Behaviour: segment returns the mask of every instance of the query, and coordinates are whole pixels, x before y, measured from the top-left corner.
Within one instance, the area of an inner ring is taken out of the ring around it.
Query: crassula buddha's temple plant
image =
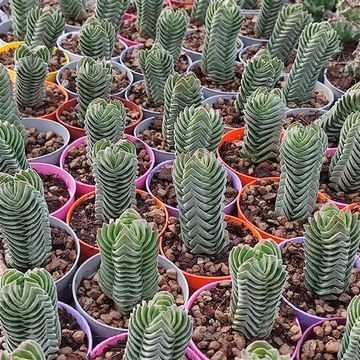
[[[191,18],[193,21],[197,21],[203,24],[205,23],[205,19],[207,10],[210,4],[211,0],[194,0],[193,5],[191,11]]]
[[[356,0],[339,0],[336,5],[337,11],[341,16],[351,21],[356,21],[354,22],[360,23],[360,5],[358,1]]]
[[[345,69],[345,70],[350,76],[354,78],[356,82],[359,82],[360,80],[360,41],[356,49],[353,54],[354,55],[354,59],[348,63],[348,64]]]
[[[31,340],[27,340],[23,342],[22,342],[17,349],[11,352],[7,352],[7,351],[0,352],[0,360],[46,360],[45,355],[41,347],[37,342]]]
[[[279,351],[273,347],[265,341],[258,340],[250,344],[246,349],[242,350],[241,357],[242,360],[259,360],[263,359],[272,360],[289,360],[291,355],[280,355]]]
[[[114,27],[116,31],[119,29],[124,15],[130,3],[130,0],[97,0],[96,2],[95,17],[101,20],[106,20],[110,22]]]
[[[150,1],[146,0],[135,0],[137,17],[136,18],[136,27],[141,37],[146,39],[150,38],[155,39],[156,33],[156,24],[162,10],[163,6],[163,0],[154,0]]]
[[[76,1],[70,0],[59,0],[59,3],[62,14],[68,19],[79,21],[85,20],[87,17],[87,6],[88,0],[80,0]]]
[[[326,13],[334,8],[336,1],[334,0],[304,0],[304,6],[306,10],[310,13],[311,13],[314,18],[315,21],[321,21]]]

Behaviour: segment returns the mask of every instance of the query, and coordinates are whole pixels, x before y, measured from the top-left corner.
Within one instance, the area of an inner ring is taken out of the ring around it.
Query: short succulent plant
[[[165,7],[162,11],[158,19],[156,26],[156,42],[160,44],[165,50],[169,51],[173,58],[174,64],[175,66],[177,64],[180,56],[181,48],[181,44],[189,23],[189,17],[184,9],[175,10],[170,7]]]
[[[202,70],[209,80],[219,83],[227,83],[234,77],[235,73],[236,45],[236,40],[240,30],[244,22],[244,16],[234,0],[225,1],[221,0],[213,0],[209,6],[207,11],[205,23],[205,30],[204,47],[202,55]]]
[[[360,3],[356,0],[339,0],[337,3],[336,8],[337,6],[337,12],[343,17],[351,21],[354,21],[360,24]]]
[[[335,30],[327,23],[313,23],[306,26],[305,27],[300,37],[296,59],[288,77],[283,91],[288,102],[293,102],[299,104],[304,103],[311,98],[315,90],[317,80],[322,69],[326,62],[338,51],[340,44],[340,40]]]
[[[241,112],[245,105],[249,96],[258,88],[262,86],[263,87],[273,88],[279,79],[283,68],[283,63],[277,58],[272,58],[267,50],[262,50],[248,62],[245,67],[238,94],[235,102],[235,106],[238,112]]]
[[[156,33],[156,24],[162,10],[163,6],[163,0],[135,0],[136,7],[137,11],[136,26],[139,33],[142,37],[146,39],[150,38],[155,39]]]
[[[88,106],[94,99],[101,98],[107,99],[110,93],[112,81],[112,67],[111,62],[104,59],[100,59],[96,60],[89,57],[84,57],[78,62],[77,69],[76,85],[78,97],[78,116],[80,125],[84,125],[85,117]]]
[[[134,306],[143,300],[152,298],[159,289],[159,276],[157,267],[158,249],[158,243],[157,234],[152,225],[143,220],[139,214],[133,209],[129,209],[124,211],[120,217],[115,221],[111,220],[108,224],[104,224],[98,232],[97,241],[100,249],[101,261],[99,275],[99,283],[102,291],[114,301],[116,308],[122,312],[127,313],[131,312]]]
[[[174,162],[173,169],[173,177],[180,215],[180,219],[181,238],[192,254],[207,255],[211,255],[215,256],[222,253],[229,246],[229,240],[227,235],[226,226],[224,219],[224,201],[226,182],[226,171],[214,154],[204,149],[198,149],[193,153],[182,153],[177,156]]]
[[[164,111],[162,127],[162,134],[168,145],[173,146],[175,145],[174,132],[174,128],[178,118],[179,114],[183,111],[186,106],[199,106],[203,100],[202,87],[200,81],[193,72],[182,74],[175,73],[169,76],[166,82],[164,90]]]
[[[320,173],[328,141],[326,134],[318,125],[314,123],[308,126],[304,126],[298,122],[289,127],[283,139],[280,147],[281,167],[281,176],[276,200],[275,211],[290,220],[295,220],[299,221],[307,219],[311,215],[317,201],[317,197],[319,188]]]
[[[327,21],[332,28],[336,31],[343,47],[348,43],[356,42],[359,41],[360,37],[360,24],[358,24],[352,21],[347,20],[344,18],[340,17],[337,17],[330,19]]]
[[[280,355],[278,350],[274,348],[268,343],[266,341],[262,341],[258,340],[250,344],[246,349],[242,350],[241,359],[246,360],[288,360],[290,359],[290,355]]]
[[[335,5],[335,0],[304,0],[304,5],[306,10],[311,13],[315,21],[321,21],[326,13],[327,12],[333,9]]]
[[[139,64],[144,76],[145,85],[147,94],[150,100],[154,102],[156,105],[160,105],[164,104],[164,93],[165,85],[169,76],[174,72],[174,65],[173,58],[169,51],[165,50],[161,45],[156,43],[148,50],[142,50],[139,54]]]
[[[191,12],[191,18],[192,20],[201,22],[203,24],[205,23],[205,19],[207,10],[210,4],[211,0],[194,0]]]
[[[341,211],[337,206],[331,203],[327,203],[309,219],[309,224],[305,225],[304,244],[305,257],[304,276],[304,282],[307,289],[313,292],[323,299],[328,300],[334,300],[349,288],[352,270],[354,266],[356,254],[360,243],[360,222],[356,214],[352,214],[350,210]]]
[[[296,47],[298,43],[300,35],[306,25],[310,24],[312,21],[312,17],[304,8],[302,4],[295,4],[282,7],[275,24],[274,29],[267,45],[267,50],[272,58],[278,58],[286,64],[288,62],[292,52]]]
[[[191,318],[183,308],[176,305],[174,299],[170,293],[164,292],[158,292],[150,302],[144,302],[136,307],[131,315],[129,325],[129,334],[125,351],[124,360],[141,359],[156,360],[160,359],[165,360],[182,360],[184,356],[191,338],[192,326]]]
[[[46,360],[45,355],[41,347],[37,342],[30,340],[26,340],[21,343],[17,349],[10,353],[6,351],[4,352],[0,352],[0,360]]]
[[[61,330],[57,307],[57,294],[55,284],[50,274],[44,269],[28,270],[25,274],[17,270],[6,270],[0,278],[0,322],[5,338],[5,350],[11,352],[16,350],[24,340],[34,340],[40,345],[47,360],[56,359],[61,339]]]
[[[101,20],[106,20],[110,22],[114,27],[116,31],[120,28],[122,21],[124,15],[129,5],[131,0],[97,0],[96,3],[95,17]]]
[[[277,157],[279,152],[280,139],[280,135],[285,117],[286,111],[286,105],[281,91],[278,89],[271,90],[264,87],[260,87],[249,97],[244,110],[245,133],[241,156],[253,162],[258,163],[262,162],[268,159],[273,159]]]
[[[114,144],[108,140],[104,139],[97,142],[93,147],[92,160],[93,169],[96,186],[95,209],[95,215],[97,222],[101,224],[104,222],[108,223],[112,219],[116,219],[127,209],[134,206],[135,202],[135,181],[137,173],[137,161],[135,145],[126,140],[120,140]]]
[[[286,282],[287,274],[285,267],[282,262],[281,252],[276,243],[272,240],[267,239],[261,241],[253,248],[247,245],[240,244],[231,250],[229,257],[229,267],[232,280],[232,292],[230,306],[230,318],[233,330],[242,334],[249,340],[258,339],[264,339],[268,337],[271,331],[279,309],[281,296]]]
[[[90,57],[96,59],[100,59],[104,58],[108,60],[113,56],[113,52],[115,43],[115,37],[116,35],[114,26],[110,22],[106,20],[100,20],[96,18],[89,18],[86,22],[82,27],[80,31],[79,44],[81,51],[85,56]]]
[[[25,43],[32,47],[37,46],[46,46],[51,52],[56,44],[58,37],[63,33],[65,25],[65,20],[61,13],[48,6],[42,9],[39,8],[31,9],[28,15],[27,22],[25,41]]]
[[[76,0],[78,1],[70,0],[59,0],[59,3],[62,14],[68,19],[79,21],[85,20],[87,17],[87,8],[88,0]]]
[[[359,44],[353,54],[354,55],[354,59],[347,65],[346,69],[345,69],[348,74],[356,80],[354,81],[360,81],[360,41]]]

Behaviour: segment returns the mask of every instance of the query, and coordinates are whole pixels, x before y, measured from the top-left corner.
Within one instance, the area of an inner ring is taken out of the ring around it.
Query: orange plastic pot
[[[95,246],[90,245],[84,241],[79,238],[80,246],[80,263],[82,263],[91,257],[99,252],[99,248]],[[157,206],[163,210],[165,214],[165,222],[164,226],[162,230],[158,235],[159,239],[163,235],[166,229],[168,224],[169,216],[167,211],[164,205],[157,199],[153,196],[142,190],[136,189],[136,192],[141,195],[145,194],[152,198],[155,202]],[[75,201],[71,207],[66,217],[66,222],[70,227],[70,222],[72,218],[74,212],[77,207],[86,200],[94,195],[95,195],[95,191],[93,191],[84,195]]]
[[[187,272],[180,269],[183,273],[188,282],[191,293],[208,284],[217,281],[222,281],[231,280],[230,276],[219,276],[215,277],[195,275]],[[225,215],[225,222],[232,222],[243,226],[249,229],[252,234],[256,239],[260,241],[262,239],[261,235],[257,229],[251,224],[243,220],[229,215]],[[163,247],[163,236],[160,239],[160,254],[166,257]]]

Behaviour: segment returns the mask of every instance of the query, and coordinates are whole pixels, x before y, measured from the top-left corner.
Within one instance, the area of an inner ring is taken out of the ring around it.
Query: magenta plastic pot
[[[147,192],[156,197],[151,190],[151,186],[152,180],[155,174],[160,171],[160,169],[167,165],[173,164],[173,160],[169,160],[164,162],[163,162],[156,166],[150,173],[146,181],[146,188]],[[240,180],[230,169],[226,169],[228,174],[231,176],[234,188],[237,190],[237,195],[241,191],[242,185]],[[225,206],[224,213],[228,215],[232,214],[236,207],[236,203],[238,195],[237,196],[232,202]],[[179,217],[179,210],[176,208],[168,205],[164,203],[164,205],[168,211],[170,216]]]
[[[67,213],[74,201],[75,194],[76,190],[76,183],[73,177],[67,172],[61,168],[50,164],[42,163],[31,163],[31,167],[36,170],[39,174],[46,175],[54,175],[64,181],[67,186],[67,188],[69,195],[69,199],[63,206],[52,213],[50,215],[57,218],[61,220],[65,220]]]
[[[315,323],[306,330],[297,345],[295,353],[296,355],[296,360],[300,360],[301,352],[302,347],[306,341],[312,339],[314,336],[314,328],[321,325],[324,321],[331,321],[335,320],[340,325],[346,325],[346,318],[344,317],[335,317],[333,318],[329,318]]]
[[[223,281],[217,281],[206,285],[202,287],[195,292],[193,294],[190,298],[186,303],[184,308],[190,312],[190,310],[195,302],[198,298],[202,292],[207,291],[210,289],[214,288],[219,284],[225,282]],[[192,349],[199,360],[210,360],[207,356],[202,353],[195,344],[193,340],[191,340],[190,343],[190,348]],[[291,360],[295,360],[295,358],[296,350],[290,359]],[[300,324],[297,318],[296,317],[296,321],[298,325],[300,329]]]
[[[146,179],[155,165],[155,159],[154,154],[150,147],[145,143],[141,140],[133,136],[124,133],[124,137],[131,142],[134,143],[138,141],[142,143],[150,159],[150,166],[146,173],[136,179],[136,189],[143,189],[145,186]],[[67,147],[64,151],[60,159],[60,168],[64,169],[65,160],[70,150],[80,146],[81,145],[86,142],[86,136],[80,138],[76,140]],[[76,191],[78,195],[83,195],[93,191],[95,191],[95,185],[91,185],[80,182],[75,180],[76,182]]]
[[[80,328],[86,335],[88,343],[88,349],[87,356],[91,355],[93,345],[93,341],[92,334],[90,328],[88,324],[84,318],[80,313],[70,306],[64,303],[60,302],[58,302],[58,307],[64,310],[75,319]]]
[[[325,318],[312,315],[298,308],[283,296],[282,298],[285,303],[293,309],[299,321],[302,328],[302,329],[306,329],[313,325],[314,324],[328,319]],[[279,244],[280,249],[281,249],[289,243],[294,243],[298,244],[304,242],[304,237],[299,237],[287,240],[286,240]],[[356,261],[355,264],[356,268],[360,268],[360,261],[358,257],[356,257]]]

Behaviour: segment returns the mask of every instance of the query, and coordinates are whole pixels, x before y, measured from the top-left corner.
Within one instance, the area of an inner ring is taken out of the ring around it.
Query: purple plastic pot
[[[173,164],[173,160],[169,160],[161,163],[154,168],[150,173],[146,181],[146,188],[147,192],[156,197],[151,190],[151,183],[153,178],[156,173],[160,171],[160,169],[169,164]],[[228,174],[231,176],[234,188],[236,188],[238,195],[242,187],[240,179],[230,170],[226,168]],[[228,215],[232,214],[236,206],[237,196],[232,202],[225,206],[224,213]],[[164,203],[164,205],[168,211],[170,216],[179,217],[179,209],[168,205]]]
[[[131,142],[134,143],[137,141],[141,142],[143,144],[150,159],[150,166],[146,173],[136,179],[136,188],[143,189],[145,186],[146,179],[150,173],[153,168],[155,163],[155,159],[154,154],[150,147],[145,143],[141,140],[133,136],[124,133],[124,137]],[[74,149],[74,148],[78,147],[86,141],[86,136],[80,138],[76,140],[68,146],[67,146],[62,155],[60,159],[60,168],[64,169],[65,160],[70,150]],[[95,185],[91,185],[83,183],[79,181],[76,181],[76,190],[78,195],[83,195],[93,191],[95,191]]]
[[[282,298],[285,303],[293,309],[299,321],[302,328],[302,329],[306,329],[313,325],[314,324],[328,319],[325,318],[312,315],[298,308],[283,296]],[[292,239],[286,240],[279,244],[280,249],[281,249],[289,243],[294,243],[298,244],[304,242],[304,237],[297,237]],[[358,257],[356,257],[356,260],[355,264],[356,268],[360,268],[360,261]]]
[[[346,323],[346,318],[344,317],[335,317],[333,318],[325,319],[325,320],[317,322],[307,329],[298,343],[296,349],[295,353],[296,357],[295,360],[300,360],[301,350],[302,347],[307,340],[312,339],[314,334],[313,332],[315,327],[320,326],[326,319],[326,321],[330,321],[334,320],[338,322],[339,325],[345,325]]]
[[[193,305],[202,292],[203,292],[216,287],[219,284],[225,282],[223,281],[217,281],[206,285],[202,287],[195,292],[193,294],[190,298],[186,303],[184,307],[184,308],[190,312],[190,310]],[[190,343],[190,348],[192,349],[199,360],[210,360],[207,356],[202,353],[195,344],[193,340],[191,340]],[[295,358],[296,350],[290,359],[291,360],[295,360]],[[300,324],[297,318],[296,319],[301,332]]]
[[[90,355],[90,359],[94,358],[103,354],[106,349],[120,342],[124,342],[127,339],[128,333],[126,332],[114,336],[107,339],[102,342],[96,346],[93,350]],[[198,360],[198,358],[193,351],[189,347],[186,354],[189,359],[190,360]]]
[[[88,324],[84,318],[80,313],[70,306],[64,303],[60,302],[58,302],[58,307],[64,310],[75,319],[80,328],[86,335],[88,342],[88,350],[87,355],[88,357],[91,353],[93,345],[93,341],[92,334],[90,328]]]
[[[76,190],[76,183],[73,177],[67,172],[61,168],[50,164],[42,163],[31,163],[31,167],[36,170],[39,174],[46,175],[54,175],[64,181],[67,186],[68,191],[69,195],[69,200],[61,207],[52,213],[50,215],[59,219],[65,220],[67,213],[71,206],[74,202],[74,198]]]

